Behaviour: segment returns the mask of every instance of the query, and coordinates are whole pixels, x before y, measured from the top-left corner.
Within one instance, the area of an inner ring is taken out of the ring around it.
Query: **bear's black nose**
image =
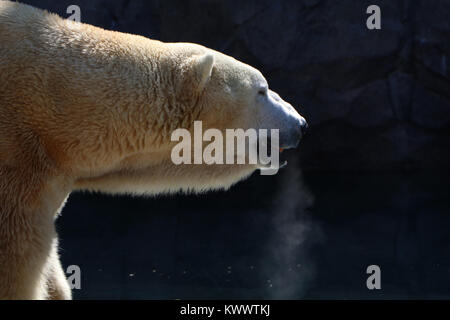
[[[301,128],[302,137],[303,137],[307,134],[309,130],[309,126],[307,122],[305,121],[306,122],[302,123]]]

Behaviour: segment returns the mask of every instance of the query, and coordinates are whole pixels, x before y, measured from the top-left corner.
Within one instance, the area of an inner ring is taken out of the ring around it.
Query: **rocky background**
[[[71,196],[58,221],[63,265],[80,264],[83,273],[82,290],[74,290],[75,298],[341,298],[450,298],[450,214],[448,172],[450,156],[450,3],[445,0],[352,0],[228,0],[174,0],[22,0],[67,17],[66,8],[74,3],[80,6],[82,21],[109,29],[139,34],[164,41],[195,42],[226,53],[261,70],[272,88],[299,110],[309,121],[312,131],[302,142],[300,151],[287,151],[289,166],[276,176],[262,177],[257,174],[227,191],[204,195],[160,197],[153,199],[108,196],[78,193]],[[371,264],[381,265],[383,290],[369,291],[366,287],[366,267]],[[381,30],[368,30],[366,9],[372,3],[381,7]]]

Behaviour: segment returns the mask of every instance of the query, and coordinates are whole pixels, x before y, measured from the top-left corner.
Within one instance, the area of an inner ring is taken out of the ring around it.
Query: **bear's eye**
[[[267,91],[266,89],[260,89],[258,92],[259,95],[265,96]]]

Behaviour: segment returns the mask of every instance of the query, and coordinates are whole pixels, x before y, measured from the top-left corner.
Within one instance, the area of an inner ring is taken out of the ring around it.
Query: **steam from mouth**
[[[272,232],[268,237],[266,249],[268,253],[264,262],[265,268],[263,272],[264,279],[268,282],[267,292],[270,298],[277,299],[298,299],[303,297],[315,275],[315,266],[310,253],[311,246],[323,240],[323,236],[320,226],[314,221],[309,212],[309,208],[313,205],[314,200],[313,196],[303,183],[303,179],[298,162],[298,156],[291,161],[289,172],[285,171],[280,175],[281,181],[281,187],[274,201],[272,228]]]

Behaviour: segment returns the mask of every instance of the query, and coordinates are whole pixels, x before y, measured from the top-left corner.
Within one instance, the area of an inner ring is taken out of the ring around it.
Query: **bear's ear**
[[[195,77],[198,84],[198,88],[200,91],[203,90],[206,84],[211,77],[212,71],[214,64],[214,55],[211,53],[206,53],[203,55],[193,57],[192,66],[194,70]]]

